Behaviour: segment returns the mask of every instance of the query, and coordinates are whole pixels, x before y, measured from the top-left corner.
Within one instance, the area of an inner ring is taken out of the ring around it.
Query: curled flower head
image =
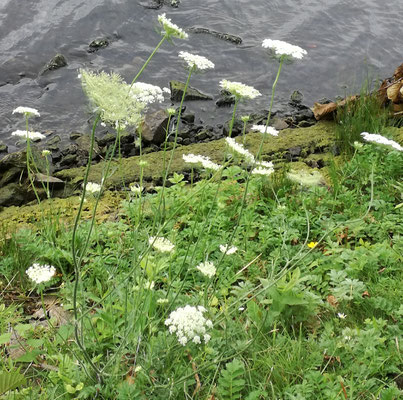
[[[227,245],[220,245],[219,247],[221,252],[227,255],[231,255],[237,252],[238,248],[235,246],[230,246],[226,244]]]
[[[307,54],[307,51],[298,46],[279,40],[265,39],[262,43],[262,47],[271,49],[277,56],[287,56],[292,58],[301,59]]]
[[[183,59],[186,63],[188,68],[191,69],[199,70],[201,71],[209,69],[213,69],[215,65],[209,60],[205,57],[197,55],[192,54],[184,51],[180,51],[182,52],[179,52],[179,57]]]
[[[210,278],[212,278],[216,273],[216,269],[213,263],[208,261],[201,263],[195,267],[204,275]]]
[[[381,135],[377,134],[373,134],[366,132],[362,132],[361,135],[362,136],[364,140],[375,143],[390,146],[396,150],[401,151],[403,151],[403,147],[401,145],[394,141],[386,138]]]
[[[226,142],[232,151],[241,156],[245,158],[250,164],[254,164],[255,163],[255,159],[253,155],[246,149],[240,144],[236,142],[233,138],[225,138]]]
[[[252,128],[252,130],[257,131],[263,134],[269,134],[273,136],[278,136],[279,133],[274,127],[262,125],[253,125]]]
[[[43,150],[41,154],[42,154],[43,157],[46,157],[51,154],[51,151],[49,150],[45,150],[47,149]]]
[[[173,251],[175,246],[175,245],[168,240],[168,239],[161,237],[157,237],[151,236],[149,239],[149,244],[159,251],[169,253]]]
[[[36,263],[29,267],[26,271],[26,273],[31,280],[38,284],[45,282],[47,282],[55,275],[56,271],[55,267],[54,267],[50,265],[41,265]]]
[[[241,116],[241,121],[245,123],[249,121],[250,120],[250,116],[248,115],[244,115],[246,116]]]
[[[261,93],[257,90],[251,86],[246,85],[239,82],[235,82],[226,80],[225,79],[220,81],[220,86],[225,90],[229,92],[233,95],[239,99],[253,99],[259,96],[261,96]]]
[[[17,130],[11,133],[13,134],[10,135],[20,137],[26,140],[39,141],[45,138],[45,135],[41,134],[40,132],[28,131],[21,130]]]
[[[222,167],[221,166],[211,161],[209,157],[200,155],[195,155],[191,153],[189,154],[183,154],[182,158],[186,163],[193,164],[197,164],[201,163],[204,168],[216,171],[220,169]]]
[[[143,190],[143,188],[139,185],[135,183],[133,183],[129,185],[131,192],[135,194],[136,195],[141,195],[141,194]]]
[[[172,116],[176,114],[176,110],[173,108],[167,108],[166,111],[168,115]]]
[[[201,344],[201,338],[203,338],[204,342],[208,343],[211,337],[207,332],[207,329],[211,329],[213,325],[212,321],[205,318],[202,314],[207,310],[201,306],[196,307],[187,305],[185,307],[181,307],[170,313],[169,317],[165,320],[165,324],[168,328],[170,334],[176,334],[179,343],[184,346],[190,341],[196,344]]]
[[[35,109],[30,107],[26,107],[20,106],[16,108],[15,108],[12,113],[14,114],[17,113],[23,114],[27,116],[40,116],[40,113]]]
[[[187,39],[188,35],[183,29],[179,28],[176,24],[172,23],[170,19],[167,18],[165,13],[162,14],[158,16],[158,21],[163,30],[161,34],[166,35],[169,37],[176,37],[182,39]]]

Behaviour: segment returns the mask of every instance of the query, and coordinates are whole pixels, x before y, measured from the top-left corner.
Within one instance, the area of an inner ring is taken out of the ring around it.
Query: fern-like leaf
[[[18,371],[9,372],[7,371],[2,371],[4,372],[0,372],[0,395],[1,395],[11,390],[13,390],[22,385],[25,384],[26,380],[23,374],[22,374]]]
[[[218,392],[220,400],[235,400],[240,399],[241,393],[245,385],[245,381],[242,377],[244,376],[244,365],[242,361],[235,359],[231,362],[226,364],[226,368],[222,370],[220,376],[218,380]]]

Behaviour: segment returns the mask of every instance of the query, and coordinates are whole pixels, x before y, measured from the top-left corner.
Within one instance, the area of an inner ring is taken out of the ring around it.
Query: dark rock
[[[40,173],[36,173],[35,176],[35,180],[39,182],[41,182],[53,184],[64,184],[64,182],[60,179],[55,177]]]
[[[290,103],[293,104],[301,104],[303,100],[303,94],[297,90],[296,90],[291,94],[290,99]]]
[[[237,136],[241,134],[243,130],[243,122],[240,120],[235,119],[233,127],[231,136],[233,137]],[[223,136],[226,137],[229,135],[229,131],[230,123],[232,121],[227,121],[223,128]]]
[[[41,73],[41,75],[45,74],[46,72],[55,70],[63,67],[67,65],[67,62],[64,56],[63,55],[58,53],[49,61],[43,69]]]
[[[115,141],[116,135],[115,135],[111,133],[107,133],[107,134],[102,137],[103,138],[98,139],[98,145],[103,147],[111,144]]]
[[[100,38],[93,40],[89,45],[88,53],[89,51],[90,53],[98,51],[99,49],[106,48],[108,45],[109,47],[110,41],[106,38]]]
[[[77,132],[71,132],[69,138],[70,136],[70,140],[76,140],[84,134]]]
[[[300,128],[304,128],[309,127],[315,125],[316,122],[311,120],[307,121],[305,120],[301,121],[300,121],[297,126]]]
[[[11,206],[18,206],[28,201],[33,200],[33,194],[31,191],[29,197],[27,194],[27,188],[23,186],[16,183],[11,183],[1,188],[0,189],[0,206],[6,207]]]
[[[275,117],[270,124],[271,127],[272,125],[275,129],[280,130],[287,129],[289,126],[285,120],[278,117]]]
[[[0,144],[0,153],[4,153],[5,151],[5,154],[8,150],[8,146],[3,144]]]
[[[184,91],[185,83],[178,81],[172,80],[170,81],[171,99],[173,101],[177,101],[177,102],[181,101]],[[212,100],[213,98],[209,95],[203,93],[197,89],[190,86],[188,86],[185,96],[185,101],[198,100]]]
[[[224,33],[209,29],[210,28],[198,27],[192,27],[188,29],[189,32],[199,34],[209,34],[215,37],[232,43],[237,45],[242,43],[242,38],[238,36],[232,34]]]
[[[312,111],[312,110],[307,107],[304,108],[299,110],[293,115],[293,117],[296,123],[298,123],[302,121],[305,121],[314,120],[314,115]]]
[[[202,141],[208,138],[208,132],[207,130],[203,130],[198,133],[197,133],[196,137],[197,141]]]
[[[68,154],[62,158],[60,162],[60,166],[66,167],[71,166],[77,163],[78,158],[77,154]]]
[[[183,145],[190,145],[192,142],[190,138],[187,138],[183,139]]]
[[[167,124],[168,120],[168,116],[164,110],[160,110],[154,113],[148,114],[147,113],[141,124],[142,139],[149,143],[160,144],[165,141]]]
[[[229,107],[235,103],[235,96],[233,95],[229,92],[225,90],[221,90],[220,93],[221,98],[217,100],[215,104],[216,104],[217,107]]]
[[[61,139],[59,135],[56,135],[54,136],[46,142],[47,147],[56,145],[61,142]]]
[[[190,114],[185,114],[181,116],[181,121],[182,121],[188,124],[193,124],[195,120],[195,114],[189,113]]]

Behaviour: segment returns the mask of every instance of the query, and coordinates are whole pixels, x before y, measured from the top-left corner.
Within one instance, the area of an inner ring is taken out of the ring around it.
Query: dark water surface
[[[161,38],[155,31],[158,15],[163,12],[182,28],[200,26],[241,36],[244,42],[238,46],[204,34],[191,34],[188,41],[175,40],[175,46],[165,43],[142,76],[141,81],[164,86],[172,79],[184,80],[186,74],[176,54],[183,50],[206,56],[216,64],[216,68],[204,74],[192,77],[192,85],[216,97],[219,91],[218,82],[224,78],[252,85],[264,94],[258,101],[241,105],[240,113],[265,108],[269,101],[268,95],[277,69],[277,63],[269,60],[261,45],[263,38],[281,39],[300,46],[308,51],[308,57],[284,67],[279,83],[277,101],[285,100],[293,90],[298,89],[304,93],[307,106],[323,96],[334,97],[356,89],[369,72],[372,78],[391,76],[394,68],[403,62],[402,24],[403,0],[380,1],[376,0],[183,0],[177,9],[166,4],[161,10],[145,9],[138,0],[0,0],[0,141],[9,145],[9,151],[15,150],[15,139],[10,138],[11,132],[24,126],[21,116],[12,115],[12,110],[20,105],[38,108],[42,117],[32,120],[32,130],[53,131],[67,139],[71,131],[88,131],[88,104],[77,77],[79,67],[119,72],[129,82]],[[213,101],[204,103],[189,103],[188,107],[202,117],[206,123],[214,124],[228,118],[229,110],[217,109]],[[68,66],[39,76],[41,69],[57,53],[61,53],[67,58]],[[87,53],[88,45],[93,39],[107,36],[113,40],[110,46],[95,53]],[[168,100],[161,108],[171,105]]]

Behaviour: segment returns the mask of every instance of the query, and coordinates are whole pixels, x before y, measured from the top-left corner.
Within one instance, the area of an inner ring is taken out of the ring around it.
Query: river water
[[[12,131],[25,128],[21,116],[12,115],[12,110],[20,105],[38,108],[42,117],[33,119],[31,129],[43,132],[55,132],[66,141],[71,131],[89,132],[89,107],[77,77],[79,68],[85,68],[118,72],[129,82],[161,38],[156,32],[157,16],[163,12],[175,23],[184,28],[197,26],[242,36],[242,44],[236,45],[205,34],[191,34],[187,41],[176,39],[173,45],[165,43],[141,77],[142,81],[164,86],[172,79],[184,80],[187,76],[177,55],[182,50],[206,56],[215,63],[216,69],[192,77],[191,85],[218,98],[220,79],[239,81],[253,86],[265,94],[256,101],[242,104],[240,113],[267,108],[271,86],[279,64],[269,58],[261,46],[262,39],[268,38],[284,40],[305,48],[309,53],[304,59],[285,66],[280,77],[276,99],[277,104],[285,101],[293,90],[298,89],[305,95],[304,104],[311,105],[320,98],[341,95],[354,91],[368,75],[372,78],[382,78],[392,75],[394,68],[403,62],[402,24],[403,0],[253,0],[182,0],[177,9],[166,4],[159,10],[145,8],[140,0],[0,0],[0,141],[9,145],[9,152],[17,149],[14,138],[9,137]],[[188,107],[209,124],[215,124],[229,118],[230,109],[218,108],[211,102],[188,103]],[[67,66],[40,76],[41,69],[57,53],[61,53],[67,58]],[[91,40],[108,36],[112,41],[108,47],[93,53],[87,52]],[[161,108],[171,105],[168,100]]]

